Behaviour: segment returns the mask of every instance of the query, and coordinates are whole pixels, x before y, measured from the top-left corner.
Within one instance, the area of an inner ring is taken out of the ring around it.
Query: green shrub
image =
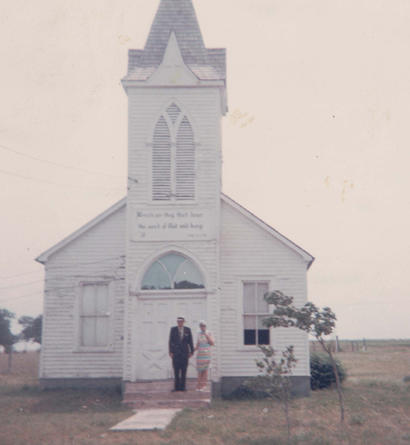
[[[229,394],[223,397],[228,400],[257,400],[264,399],[269,397],[269,393],[262,388],[261,389],[259,383],[260,378],[254,377],[255,378],[250,378],[243,382],[234,390]]]
[[[360,425],[358,426],[364,425],[365,421],[364,417],[360,415],[353,415],[350,419],[350,424],[353,425]]]
[[[312,390],[328,388],[335,382],[335,377],[333,372],[333,368],[329,357],[325,355],[321,354],[311,354],[310,366],[311,374],[311,388]],[[339,376],[341,383],[346,377],[346,372],[343,367],[339,360],[335,359]]]

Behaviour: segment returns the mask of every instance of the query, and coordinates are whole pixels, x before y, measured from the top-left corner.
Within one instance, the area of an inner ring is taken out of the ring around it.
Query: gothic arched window
[[[161,290],[184,289],[203,289],[204,285],[202,275],[194,263],[189,259],[177,253],[170,253],[161,257],[152,264],[146,272],[143,278],[141,286],[142,290]]]
[[[161,115],[154,129],[152,153],[152,198],[154,201],[191,200],[195,200],[195,147],[193,131],[190,121],[177,105],[174,103],[167,108],[166,112]]]

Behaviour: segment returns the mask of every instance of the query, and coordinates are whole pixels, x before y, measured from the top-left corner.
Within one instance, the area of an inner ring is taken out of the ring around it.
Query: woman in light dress
[[[205,391],[207,386],[208,378],[208,371],[211,357],[210,352],[210,347],[215,344],[214,340],[210,332],[206,328],[206,322],[202,320],[199,324],[200,330],[198,333],[198,337],[195,349],[197,352],[197,358],[196,356],[198,376],[197,385],[196,391]]]

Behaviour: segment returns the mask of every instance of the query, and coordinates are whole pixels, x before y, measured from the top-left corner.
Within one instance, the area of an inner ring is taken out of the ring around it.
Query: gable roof
[[[221,196],[221,200],[236,210],[290,248],[299,254],[307,263],[307,268],[309,269],[314,260],[313,256],[270,226],[248,210],[226,195],[222,193]],[[66,246],[70,243],[95,226],[122,208],[126,206],[126,202],[127,198],[123,198],[115,204],[80,228],[64,239],[44,252],[35,259],[37,261],[43,264],[48,260],[50,256]]]
[[[226,80],[226,49],[206,49],[193,5],[191,0],[161,0],[160,4],[154,19],[145,45],[144,50],[129,49],[128,73],[124,80],[146,81],[159,66],[163,59],[171,34],[175,34],[184,62],[200,80]]]
[[[285,245],[290,248],[301,256],[307,263],[307,269],[309,269],[313,262],[315,258],[305,250],[286,237],[241,205],[226,195],[222,193],[221,196],[222,201],[232,207],[239,212],[248,219],[250,220],[277,239]]]
[[[123,198],[115,204],[99,215],[97,216],[67,237],[38,256],[35,260],[43,264],[48,260],[50,256],[66,246],[73,241],[92,228],[119,210],[126,205],[126,198]]]

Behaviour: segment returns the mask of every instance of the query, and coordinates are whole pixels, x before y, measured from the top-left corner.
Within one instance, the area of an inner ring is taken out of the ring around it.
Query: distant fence
[[[352,352],[367,351],[367,343],[366,339],[360,340],[340,340],[337,336],[336,339],[328,341],[327,343],[330,347],[332,352],[338,353],[339,352]],[[322,346],[316,341],[310,341],[310,352],[323,352]]]

